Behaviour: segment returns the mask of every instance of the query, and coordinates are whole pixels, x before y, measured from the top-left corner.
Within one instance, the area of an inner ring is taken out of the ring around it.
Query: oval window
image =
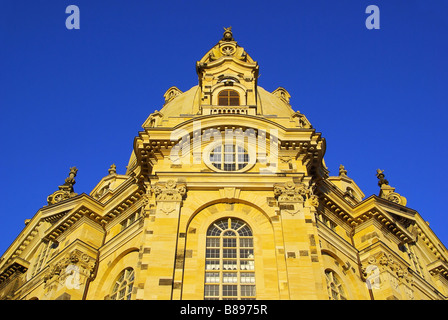
[[[242,170],[247,167],[250,162],[249,154],[245,148],[239,145],[235,144],[220,144],[211,149],[209,156],[209,163],[215,168],[219,170],[226,171],[238,171]]]

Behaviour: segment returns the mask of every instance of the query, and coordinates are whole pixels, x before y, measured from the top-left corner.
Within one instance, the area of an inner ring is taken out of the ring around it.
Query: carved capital
[[[73,275],[75,271],[78,275],[76,276],[83,275],[86,277],[90,276],[94,269],[95,265],[95,260],[87,254],[82,252],[78,250],[74,250],[67,254],[55,263],[51,264],[48,270],[44,276],[44,282],[47,283],[56,281],[61,282],[65,282],[67,277]]]
[[[319,203],[318,197],[313,193],[314,185],[308,186],[304,183],[300,183],[296,184],[290,181],[283,184],[274,184],[274,193],[279,203],[302,203],[306,201],[308,205],[313,207],[317,207]]]
[[[155,196],[157,202],[163,201],[168,202],[181,202],[186,194],[186,183],[178,183],[173,180],[169,180],[164,183],[158,183],[151,188],[151,189]]]
[[[308,189],[304,183],[295,184],[292,182],[287,182],[284,184],[278,184],[274,185],[274,194],[279,202],[304,202],[307,198],[307,194],[309,193]]]

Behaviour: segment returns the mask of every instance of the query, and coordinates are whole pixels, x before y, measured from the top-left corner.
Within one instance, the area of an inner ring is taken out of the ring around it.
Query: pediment
[[[116,189],[130,177],[126,175],[110,174],[110,175],[103,177],[94,189],[91,191],[90,196],[99,201],[103,202],[111,197]]]

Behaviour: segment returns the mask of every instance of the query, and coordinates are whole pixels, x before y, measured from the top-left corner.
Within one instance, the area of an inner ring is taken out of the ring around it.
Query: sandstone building
[[[406,199],[390,186],[382,170],[377,171],[379,194],[366,197],[342,165],[337,176],[330,176],[324,161],[326,141],[301,112],[292,110],[289,92],[281,87],[270,93],[257,85],[259,65],[234,39],[231,29],[226,28],[222,39],[196,63],[198,85],[185,92],[173,86],[167,90],[163,107],[149,115],[133,142],[133,149],[125,174],[118,174],[114,164],[90,193],[75,194],[76,168],[71,168],[64,184],[48,197],[48,204],[37,211],[0,259],[0,299],[80,300],[129,299],[133,300],[170,299],[366,299],[448,299],[448,252],[418,212],[406,206]]]

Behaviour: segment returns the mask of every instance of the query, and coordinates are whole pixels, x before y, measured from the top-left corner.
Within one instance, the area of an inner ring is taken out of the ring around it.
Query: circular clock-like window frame
[[[239,172],[244,172],[250,170],[255,165],[256,159],[256,155],[255,148],[251,148],[243,143],[238,142],[227,143],[223,140],[209,145],[204,150],[204,162],[210,169],[216,172],[232,173]]]

